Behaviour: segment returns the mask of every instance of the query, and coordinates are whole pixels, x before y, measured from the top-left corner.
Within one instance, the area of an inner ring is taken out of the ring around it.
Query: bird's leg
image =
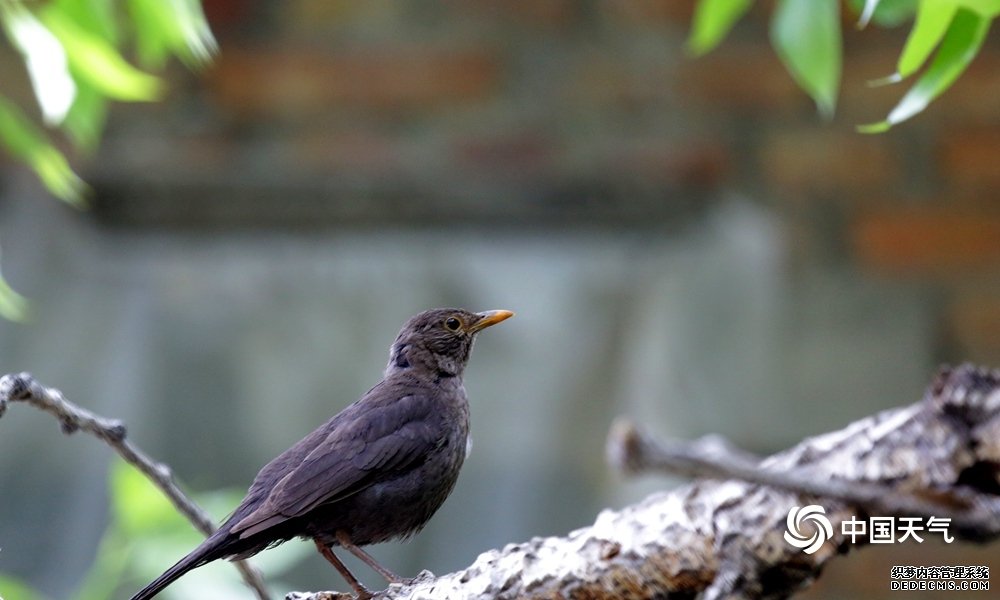
[[[372,597],[372,593],[355,577],[333,552],[331,548],[321,542],[317,539],[313,539],[321,555],[333,565],[354,590],[357,595],[357,600],[367,600]]]
[[[346,532],[340,530],[335,533],[339,544],[382,576],[389,583],[407,583],[407,580],[394,573],[379,563],[369,554],[361,548],[353,544]]]

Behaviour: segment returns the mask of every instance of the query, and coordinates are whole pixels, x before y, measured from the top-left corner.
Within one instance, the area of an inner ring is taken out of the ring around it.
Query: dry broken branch
[[[952,518],[944,535],[967,541],[987,541],[1000,536],[1000,373],[967,365],[939,372],[922,402],[876,414],[835,432],[813,438],[762,461],[714,442],[683,446],[658,442],[632,429],[616,428],[610,443],[616,462],[631,470],[654,468],[711,476],[667,493],[659,493],[620,511],[604,510],[593,525],[560,537],[539,538],[483,553],[465,570],[438,577],[425,572],[410,585],[395,585],[375,596],[380,599],[540,598],[661,598],[666,596],[716,598],[783,598],[814,581],[827,559],[867,543],[867,536],[856,537],[856,544],[840,528],[845,521],[881,516]],[[833,533],[811,555],[785,541],[786,520],[793,506],[821,504]],[[287,600],[333,600],[343,596],[334,592],[290,593]]]
[[[110,446],[127,462],[141,472],[168,497],[177,509],[182,514],[202,533],[208,537],[216,528],[208,514],[183,493],[174,481],[169,467],[153,460],[126,438],[126,427],[121,421],[102,417],[73,404],[65,399],[61,391],[41,385],[29,373],[7,374],[0,379],[0,418],[4,413],[9,402],[23,401],[54,415],[60,422],[62,431],[68,435],[81,430],[93,435]],[[269,594],[258,570],[245,561],[235,563],[244,580],[260,600],[268,600]]]

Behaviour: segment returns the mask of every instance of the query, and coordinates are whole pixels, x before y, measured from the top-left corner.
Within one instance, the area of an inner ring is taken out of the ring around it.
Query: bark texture
[[[660,441],[626,424],[616,424],[608,441],[611,461],[627,471],[657,469],[709,477],[619,510],[604,510],[592,525],[560,537],[542,537],[483,553],[465,570],[437,577],[425,571],[409,585],[394,585],[374,596],[383,600],[465,598],[529,599],[784,598],[812,583],[829,559],[867,544],[867,535],[852,540],[840,530],[844,520],[866,520],[871,516],[919,518],[924,525],[930,517],[950,519],[945,533],[920,530],[922,538],[947,535],[958,541],[983,542],[1000,536],[1000,372],[967,365],[944,369],[934,378],[921,402],[864,418],[841,430],[807,439],[790,449],[759,461],[715,439],[688,444]],[[785,541],[791,507],[815,504],[823,506],[833,534],[827,536],[814,514],[798,523],[800,539],[825,538],[811,554]],[[330,600],[348,596],[334,592],[292,593],[287,600]]]

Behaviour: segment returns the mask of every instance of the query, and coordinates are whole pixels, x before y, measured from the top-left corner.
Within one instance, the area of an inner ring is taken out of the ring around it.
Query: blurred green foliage
[[[124,586],[127,592],[133,592],[159,575],[169,566],[195,548],[204,538],[177,510],[161,491],[140,472],[121,461],[116,460],[109,476],[109,489],[112,506],[111,522],[104,535],[94,564],[76,596],[76,600],[105,600],[112,598],[116,589]],[[193,572],[163,592],[163,598],[189,598],[192,590],[198,590],[199,596],[225,598],[246,596],[247,590],[237,570],[223,563]],[[271,576],[280,575],[314,552],[310,544],[287,544],[253,560]],[[215,522],[221,522],[243,497],[243,490],[228,489],[192,495],[194,500],[211,515]],[[286,583],[274,582],[275,592],[290,589]]]
[[[54,0],[44,1],[0,0],[0,23],[11,47],[21,54],[38,104],[38,119],[29,117],[27,110],[14,104],[0,95],[0,138],[9,151],[29,164],[49,190],[60,199],[77,204],[83,202],[84,186],[68,166],[68,161],[50,139],[63,133],[74,148],[84,150],[92,149],[101,135],[108,101],[155,101],[163,94],[163,82],[146,70],[162,68],[170,57],[176,57],[193,68],[203,66],[211,59],[216,47],[198,0]],[[128,58],[134,55],[137,66]]]
[[[8,319],[22,321],[26,319],[28,314],[28,304],[27,300],[10,287],[0,274],[0,315]]]
[[[884,27],[894,27],[911,20],[913,24],[894,73],[871,83],[876,86],[896,83],[915,75],[916,80],[884,120],[858,127],[859,131],[870,133],[882,132],[918,114],[952,85],[979,52],[991,24],[1000,12],[1000,0],[846,0],[846,8],[857,15],[859,29],[871,23]],[[771,21],[771,42],[776,52],[799,86],[814,99],[821,114],[829,118],[834,112],[840,84],[842,56],[841,3],[837,0],[776,0]],[[696,55],[704,54],[722,42],[731,28],[750,9],[751,0],[698,0],[689,41],[689,49]]]
[[[780,0],[776,5],[771,24],[771,41],[779,57],[800,87],[814,99],[821,114],[829,119],[834,113],[841,74],[842,50],[842,36],[840,22],[840,6],[838,0]]]
[[[156,577],[174,562],[196,547],[204,538],[174,507],[162,492],[136,469],[116,458],[109,473],[110,521],[97,550],[92,566],[77,591],[72,597],[76,600],[107,600],[134,592]],[[189,597],[192,589],[197,589],[199,595],[223,598],[246,596],[246,589],[237,570],[224,564],[216,568],[205,568],[192,573],[163,592],[164,599]],[[312,553],[312,546],[305,544],[288,544],[276,551],[271,551],[255,562],[265,566],[268,574],[281,574]],[[242,493],[238,490],[224,490],[194,495],[194,500],[219,522],[239,503]],[[42,600],[42,596],[14,578],[0,574],[0,597],[12,600]],[[289,589],[289,585],[275,582],[276,589]]]
[[[5,598],[23,600],[44,600],[44,597],[37,593],[29,586],[15,578],[0,574],[0,598]]]
[[[163,82],[147,70],[161,69],[172,56],[196,69],[208,63],[217,48],[198,0],[0,0],[0,26],[11,48],[21,55],[38,106],[18,106],[0,91],[0,144],[13,156],[28,165],[54,196],[79,207],[85,204],[86,186],[73,170],[62,148],[68,147],[81,152],[94,150],[103,130],[109,101],[156,101],[163,94]],[[0,277],[0,317],[21,321],[27,316],[26,303]]]
[[[163,93],[163,82],[147,71],[161,68],[173,57],[196,69],[208,62],[217,48],[198,0],[0,0],[0,25],[11,47],[21,54],[37,100],[37,111],[16,105],[0,92],[0,143],[11,154],[31,167],[53,196],[82,207],[86,188],[53,138],[62,138],[76,151],[92,151],[100,138],[109,101],[156,101]],[[882,132],[918,114],[953,84],[978,53],[994,18],[1000,13],[1000,0],[844,0],[843,7],[857,15],[858,26],[894,27],[912,20],[913,24],[894,73],[871,83],[884,86],[915,76],[914,83],[884,120],[857,127],[864,133]],[[841,2],[837,0],[776,0],[771,19],[771,43],[797,84],[816,101],[819,112],[827,118],[834,113],[840,86],[842,59]],[[690,52],[699,56],[715,48],[753,5],[753,0],[697,0],[688,46]],[[27,303],[0,278],[0,317],[21,321],[27,317]]]

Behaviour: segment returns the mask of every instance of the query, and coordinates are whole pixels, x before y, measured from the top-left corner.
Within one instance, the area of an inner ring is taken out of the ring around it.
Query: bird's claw
[[[410,578],[398,577],[390,583],[390,587],[394,586],[405,587],[411,586],[428,580],[434,579],[435,575],[431,571],[424,569],[416,577]]]

